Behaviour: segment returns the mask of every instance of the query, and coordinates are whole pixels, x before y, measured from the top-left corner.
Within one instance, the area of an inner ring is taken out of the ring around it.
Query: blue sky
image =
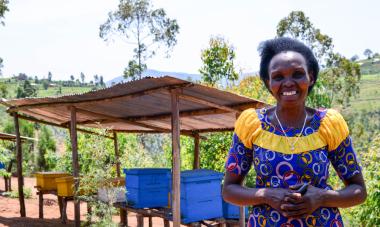
[[[215,35],[222,35],[235,47],[237,56],[236,63],[243,72],[258,71],[259,60],[257,49],[258,44],[262,41],[275,36],[276,27],[278,22],[294,10],[302,10],[309,17],[313,24],[323,32],[333,38],[335,50],[348,57],[357,54],[362,57],[363,52],[367,47],[376,52],[380,52],[380,31],[377,26],[380,21],[380,1],[368,0],[357,1],[329,0],[312,1],[308,0],[183,0],[153,0],[153,6],[165,8],[169,17],[177,19],[181,31],[177,37],[178,43],[174,48],[170,58],[166,58],[162,55],[157,55],[147,62],[149,68],[164,71],[196,73],[201,66],[200,52],[207,47],[210,36]],[[124,68],[133,55],[132,51],[134,47],[117,37],[111,42],[106,42],[99,38],[99,25],[106,21],[108,12],[116,9],[119,0],[12,0],[9,5],[10,11],[5,14],[5,26],[0,26],[0,56],[4,61],[3,76],[9,76],[23,72],[30,76],[46,77],[50,70],[53,74],[53,79],[69,79],[72,74],[78,79],[80,72],[84,72],[87,81],[92,80],[94,74],[103,75],[106,81],[121,75]]]

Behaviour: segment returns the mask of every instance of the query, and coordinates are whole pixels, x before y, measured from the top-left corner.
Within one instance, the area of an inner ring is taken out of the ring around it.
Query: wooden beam
[[[208,106],[223,110],[227,111],[228,112],[240,113],[242,111],[226,106],[225,106],[208,101],[204,100],[200,98],[188,95],[182,93],[180,94],[179,95],[180,99],[183,99],[192,102]]]
[[[193,169],[199,169],[200,167],[200,159],[199,154],[200,154],[199,150],[199,146],[200,138],[199,133],[195,133],[194,136],[194,156]]]
[[[22,119],[31,121],[48,125],[62,128],[69,129],[69,128],[70,127],[66,126],[68,124],[63,125],[49,122],[42,120],[37,119],[33,117],[27,116],[19,115],[19,118]],[[104,137],[111,139],[113,139],[113,137],[102,134],[88,130],[79,128],[75,129],[80,132],[91,134]]]
[[[115,132],[128,133],[142,133],[153,134],[164,133],[168,133],[166,132],[156,131],[152,131],[136,130],[114,130]],[[193,131],[181,131],[181,135],[192,137],[194,137]],[[207,140],[207,137],[203,136],[200,136],[200,139]]]
[[[22,155],[22,147],[20,135],[18,113],[15,113],[14,116],[15,131],[16,139],[16,150],[17,156],[16,154],[17,166],[18,186],[19,199],[20,207],[20,213],[21,217],[25,217],[26,216],[25,205],[24,195],[23,190],[24,182],[22,170],[22,164],[23,160]]]
[[[180,227],[181,222],[180,203],[180,162],[181,164],[180,155],[180,129],[179,106],[179,99],[178,95],[174,89],[171,94],[172,118],[172,156],[173,160],[172,175],[173,201],[172,205],[173,219],[173,227]]]
[[[90,111],[82,109],[77,108],[77,112],[83,114],[90,116],[99,118],[106,119],[117,122],[121,122],[138,126],[143,127],[154,130],[165,132],[170,132],[170,130],[168,129],[163,128],[151,125],[145,123],[127,120],[123,118],[119,118],[103,114]]]
[[[202,116],[205,115],[221,114],[231,112],[229,111],[228,111],[216,108],[212,107],[214,108],[197,109],[199,110],[181,111],[180,113],[180,117]],[[145,116],[135,116],[124,118],[125,120],[136,121],[158,120],[163,119],[170,119],[171,117],[171,113],[166,113],[162,114],[153,115]],[[264,105],[260,104],[262,103],[256,102],[254,103],[250,102],[248,103],[241,103],[243,104],[228,106],[231,108],[236,109],[240,111],[242,111],[249,108],[256,108]]]
[[[76,115],[76,109],[73,105],[70,110],[71,110],[70,132],[72,149],[72,163],[73,173],[75,184],[74,182],[75,190],[75,195],[77,195],[79,187],[79,167],[77,139]],[[76,227],[80,227],[80,205],[79,201],[76,197],[74,200],[74,211],[75,225]]]
[[[113,135],[113,137],[115,153],[116,169],[117,177],[120,177],[120,165],[119,156],[118,141],[117,134],[114,130]]]
[[[9,113],[27,109],[41,108],[46,107],[51,107],[65,105],[72,105],[84,103],[88,104],[92,104],[102,102],[107,102],[121,99],[126,100],[131,99],[142,96],[162,91],[166,91],[169,89],[185,87],[193,86],[194,84],[190,82],[185,83],[173,85],[167,85],[153,88],[142,91],[135,92],[130,94],[125,94],[104,98],[99,98],[88,100],[69,100],[53,102],[45,103],[35,103],[9,107],[10,108],[6,111],[9,112]]]

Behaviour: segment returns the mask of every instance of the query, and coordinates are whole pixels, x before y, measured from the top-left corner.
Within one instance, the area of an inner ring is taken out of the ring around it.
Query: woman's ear
[[[309,74],[310,82],[310,86],[313,85],[314,85],[315,81],[315,79],[313,71],[311,71],[307,74]]]

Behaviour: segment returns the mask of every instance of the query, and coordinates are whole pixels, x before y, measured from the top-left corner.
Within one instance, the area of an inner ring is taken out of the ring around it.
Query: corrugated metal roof
[[[120,131],[130,132],[143,131],[149,132],[156,131],[169,131],[171,127],[171,91],[175,90],[179,95],[179,105],[181,121],[180,127],[182,131],[201,131],[199,132],[226,130],[233,130],[236,114],[248,108],[256,108],[264,106],[263,102],[228,92],[205,86],[168,76],[158,78],[147,78],[120,84],[100,90],[79,94],[56,97],[15,99],[11,100],[1,100],[2,104],[8,106],[8,112],[17,112],[21,115],[47,122],[66,126],[70,120],[70,106],[75,106],[77,110],[77,123],[84,127],[92,127],[97,128],[102,127]]]

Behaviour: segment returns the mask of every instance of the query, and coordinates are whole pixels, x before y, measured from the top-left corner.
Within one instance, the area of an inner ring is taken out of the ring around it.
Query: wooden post
[[[199,169],[200,167],[199,149],[199,145],[200,137],[198,132],[194,134],[194,156],[193,169]]]
[[[181,220],[180,207],[180,132],[179,109],[179,100],[177,92],[172,90],[171,95],[171,100],[172,116],[171,120],[172,126],[172,156],[173,160],[172,175],[173,201],[172,205],[173,221],[173,227],[180,227]]]
[[[73,105],[71,108],[70,134],[71,138],[72,152],[72,160],[73,174],[75,182],[75,193],[79,192],[78,191],[79,185],[79,164],[78,157],[77,140],[76,119],[76,109]],[[76,227],[80,227],[80,205],[79,201],[75,197],[74,202],[74,211],[75,225]]]
[[[17,162],[17,166],[18,184],[19,201],[20,205],[20,213],[21,217],[25,217],[26,215],[25,206],[24,195],[23,191],[24,181],[22,173],[22,160],[23,162],[22,155],[22,150],[21,139],[20,135],[19,126],[18,113],[15,113],[14,116],[15,131],[16,137],[16,147],[17,159],[16,157]]]
[[[241,227],[245,227],[245,208],[244,206],[240,206],[239,209],[240,214],[239,221],[239,226]]]
[[[115,153],[116,165],[116,169],[117,177],[120,177],[120,168],[119,155],[118,144],[117,133],[115,132],[113,132],[114,144]]]

